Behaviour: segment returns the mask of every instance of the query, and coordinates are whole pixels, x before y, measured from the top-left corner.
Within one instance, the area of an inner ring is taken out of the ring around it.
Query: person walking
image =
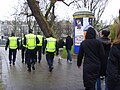
[[[95,28],[89,27],[86,33],[85,40],[81,42],[79,52],[77,58],[77,65],[79,69],[83,61],[83,81],[85,89],[86,90],[95,90],[95,84],[97,80],[97,79],[99,76],[101,65],[101,64],[104,60],[104,51],[102,43],[98,40],[96,38],[96,31],[93,29]],[[83,60],[83,56],[84,58],[84,63]]]
[[[31,73],[31,66],[34,71],[35,69],[35,65],[34,67],[35,63],[35,57],[36,51],[36,47],[39,42],[39,39],[36,37],[37,36],[32,33],[34,31],[31,29],[29,29],[29,34],[25,35],[24,42],[25,47],[26,45],[26,52],[25,57],[26,55],[26,61],[29,73],[30,71]]]
[[[53,69],[54,53],[55,55],[55,52],[57,56],[58,54],[58,48],[56,39],[54,38],[52,34],[49,34],[51,35],[47,38],[46,39],[45,41],[43,54],[44,54],[46,50],[46,58],[49,68],[50,73]]]
[[[25,57],[25,53],[26,47],[24,44],[25,33],[23,37],[21,40],[21,50],[22,62],[23,64],[25,62],[26,63]]]
[[[109,53],[111,46],[111,41],[108,37],[110,33],[111,32],[107,30],[103,30],[101,33],[101,37],[100,40],[102,43],[104,48],[105,54],[105,59],[103,60],[106,60],[102,63],[101,64],[100,76],[97,80],[97,90],[102,90],[101,85],[101,80],[103,80],[105,76],[105,90],[108,90],[106,82],[107,77],[106,76],[106,72],[107,64]]]
[[[108,90],[120,90],[120,24],[119,22],[118,27],[116,31],[116,38],[114,40],[110,51],[108,60],[106,74],[107,72],[107,80]]]
[[[73,63],[72,62],[71,50],[73,45],[73,41],[71,37],[70,38],[69,34],[66,34],[66,46],[67,56],[67,60],[69,63]]]
[[[58,48],[59,52],[58,59],[58,63],[60,63],[62,58],[61,55],[62,57],[63,48],[65,44],[62,38],[60,38],[58,42]]]
[[[19,42],[17,36],[16,38],[14,33],[11,33],[11,35],[7,40],[5,48],[6,51],[9,46],[9,62],[10,66],[12,62],[14,66],[15,64],[16,58],[17,48],[19,51]]]
[[[42,56],[42,47],[44,44],[44,37],[39,33],[41,32],[37,32],[37,36],[39,40],[39,44],[37,44],[37,49],[36,47],[37,53],[36,51],[37,57],[35,58],[38,58],[38,63],[40,63]]]

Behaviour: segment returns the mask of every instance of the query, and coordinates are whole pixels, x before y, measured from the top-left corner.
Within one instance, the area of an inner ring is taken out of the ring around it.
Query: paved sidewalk
[[[19,50],[17,53],[17,57],[15,66],[12,65],[12,66],[9,65],[8,56],[8,51],[4,51],[4,48],[2,47],[0,47],[0,54],[2,61],[2,79],[4,86],[4,90],[84,90],[82,79],[82,66],[81,69],[78,69],[76,65],[76,59],[75,61],[74,59],[72,64],[67,63],[66,59],[62,60],[61,64],[59,63],[57,57],[55,57],[54,62],[54,68],[52,72],[49,72],[47,64],[45,57],[44,55],[42,61],[39,65],[39,63],[36,64],[36,70],[28,73],[26,64],[22,64],[21,61],[21,55]]]

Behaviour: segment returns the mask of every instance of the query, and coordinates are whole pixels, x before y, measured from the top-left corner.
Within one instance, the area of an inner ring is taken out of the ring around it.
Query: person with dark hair
[[[85,40],[81,42],[79,52],[77,58],[77,65],[79,69],[82,63],[83,62],[83,79],[85,90],[95,90],[95,84],[97,80],[98,76],[99,78],[100,67],[101,69],[101,64],[104,60],[104,51],[102,43],[98,40],[96,38],[96,31],[93,29],[95,28],[89,27],[87,31],[86,32]],[[83,58],[84,56],[84,59]],[[84,60],[84,63],[83,61]]]
[[[7,40],[5,48],[6,51],[9,46],[9,62],[10,66],[12,62],[14,66],[15,64],[16,58],[17,48],[19,51],[19,42],[17,36],[16,38],[14,33],[11,33],[11,35]]]
[[[100,40],[102,43],[104,48],[105,54],[105,58],[104,56],[105,60],[104,58],[105,61],[102,63],[101,64],[100,76],[97,80],[97,90],[102,90],[101,87],[101,80],[103,80],[105,76],[105,90],[108,90],[106,82],[106,74],[107,62],[109,54],[109,53],[111,46],[111,41],[108,37],[110,33],[111,32],[107,30],[103,30],[101,33],[101,36]]]
[[[66,45],[67,56],[67,60],[69,63],[73,63],[72,62],[71,50],[73,45],[73,41],[71,37],[70,38],[69,34],[66,34],[66,43],[65,47]]]
[[[43,49],[44,47],[43,54],[46,52],[46,58],[49,68],[50,73],[53,69],[54,53],[55,55],[55,52],[57,56],[58,55],[58,51],[57,40],[52,36],[54,35],[50,34],[49,37],[46,38],[45,43]]]
[[[61,56],[62,56],[63,47],[65,44],[64,40],[61,38],[60,38],[58,42],[58,48],[59,52],[58,59],[58,63],[60,63],[62,58]]]
[[[36,47],[39,42],[39,39],[36,37],[37,36],[32,33],[33,31],[31,28],[29,31],[29,34],[25,35],[24,40],[24,44],[26,47],[26,51],[25,56],[28,69],[29,72],[31,72],[31,66],[34,71],[35,69],[35,65],[34,67],[35,63],[35,57],[36,51]]]
[[[107,80],[108,90],[120,90],[120,24],[119,22],[116,32],[116,37],[113,42],[112,47],[111,47],[108,60],[106,74],[107,72]]]
[[[36,55],[37,55],[36,60],[36,62],[38,57],[38,63],[40,63],[42,56],[42,47],[44,44],[44,37],[39,33],[41,32],[37,32],[37,36],[39,40],[39,44],[37,44],[37,46],[36,51],[37,49]]]

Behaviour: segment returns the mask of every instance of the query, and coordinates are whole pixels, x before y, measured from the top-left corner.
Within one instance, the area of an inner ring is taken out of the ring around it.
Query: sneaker
[[[67,61],[71,64],[72,64],[72,61]]]

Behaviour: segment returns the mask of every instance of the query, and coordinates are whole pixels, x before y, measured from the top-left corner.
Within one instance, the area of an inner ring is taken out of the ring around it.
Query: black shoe
[[[28,69],[28,72],[31,72],[31,69]]]
[[[15,65],[15,62],[13,62],[13,65]]]
[[[52,72],[53,68],[52,66],[50,69],[49,67],[49,71]]]
[[[35,70],[35,67],[33,65],[32,69]]]

